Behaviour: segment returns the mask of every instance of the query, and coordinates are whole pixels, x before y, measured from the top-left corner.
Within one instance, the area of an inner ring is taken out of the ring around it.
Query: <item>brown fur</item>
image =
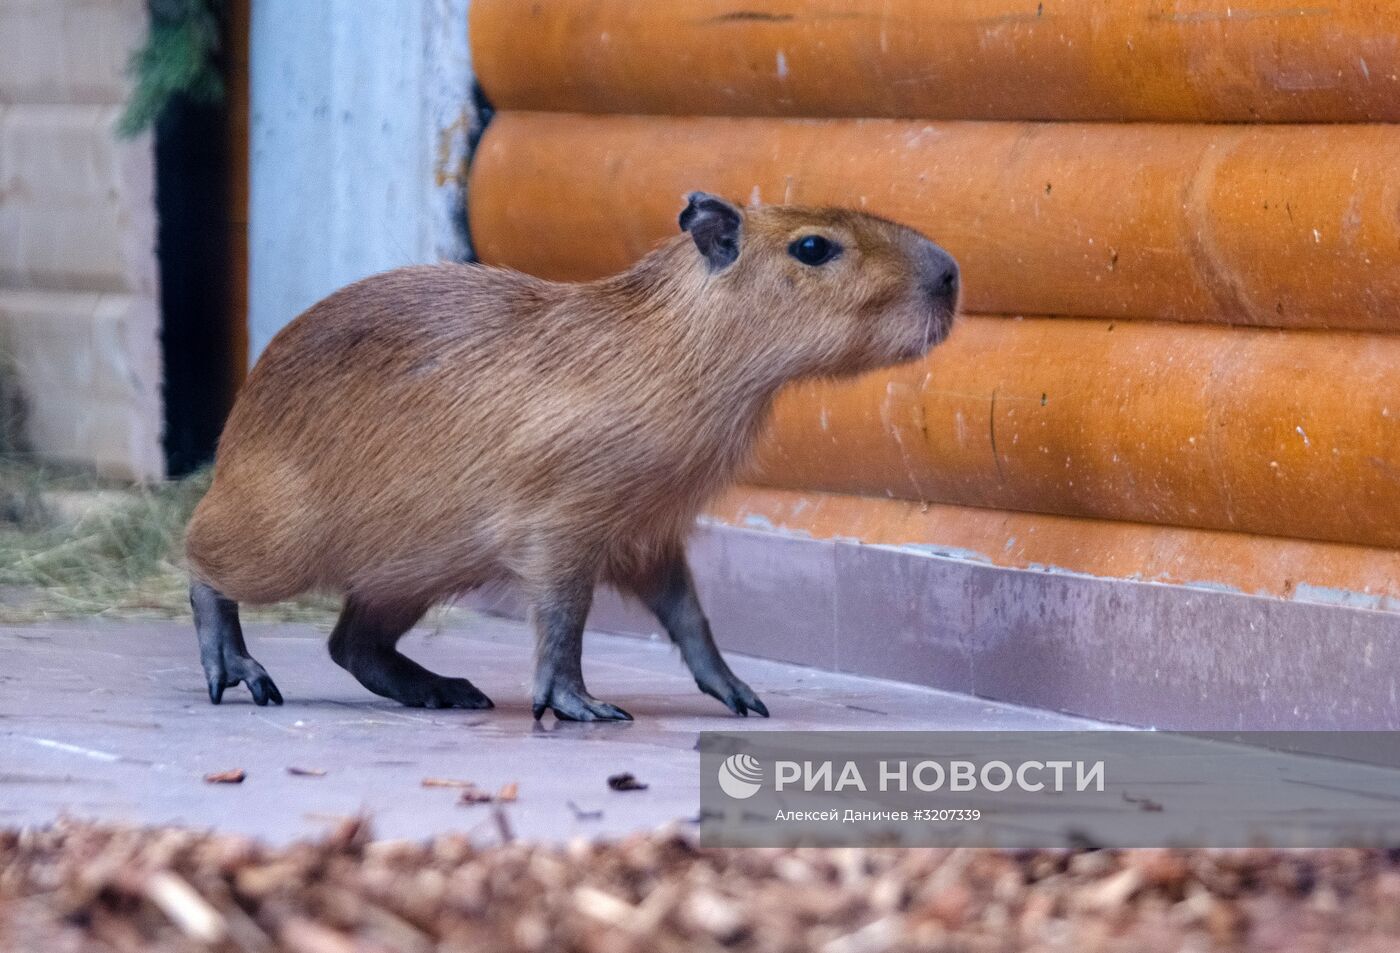
[[[225,427],[212,485],[188,528],[188,556],[194,574],[236,602],[269,603],[315,588],[344,592],[362,604],[422,609],[479,585],[511,579],[540,594],[565,573],[627,585],[679,550],[702,506],[731,481],[749,455],[776,392],[793,379],[854,373],[918,357],[947,334],[955,302],[939,307],[927,288],[931,244],[904,227],[853,211],[776,206],[745,210],[739,259],[721,271],[709,267],[689,235],[675,235],[621,275],[585,284],[552,283],[500,268],[450,264],[403,268],[353,283],[310,308],[273,339],[250,376]],[[817,269],[787,254],[792,240],[816,232],[845,246],[841,257]]]

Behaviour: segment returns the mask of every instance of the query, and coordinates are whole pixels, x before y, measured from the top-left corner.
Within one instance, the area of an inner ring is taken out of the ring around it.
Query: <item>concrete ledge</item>
[[[870,546],[850,541],[814,540],[713,524],[699,530],[691,545],[691,561],[718,640],[726,649],[848,673],[879,676],[931,687],[1118,722],[1182,730],[1400,729],[1400,614],[1281,600],[1210,589],[997,567],[895,547]],[[589,626],[614,633],[655,633],[659,627],[637,604],[601,592]]]
[[[710,504],[706,511],[709,522],[800,538],[861,540],[865,544],[898,547],[994,566],[1218,589],[1303,602],[1400,612],[1400,549],[1172,526],[827,492],[813,489],[787,490],[741,484]]]

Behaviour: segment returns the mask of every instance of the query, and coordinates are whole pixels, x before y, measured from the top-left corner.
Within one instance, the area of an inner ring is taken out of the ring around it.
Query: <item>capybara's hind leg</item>
[[[738,715],[746,716],[751,711],[765,717],[770,716],[767,708],[750,687],[732,672],[714,643],[709,623],[701,608],[685,555],[677,553],[659,562],[640,579],[631,582],[630,586],[662,623],[672,640],[678,647],[700,690],[718,699]]]
[[[434,673],[398,652],[396,644],[422,616],[424,610],[364,605],[350,596],[330,637],[329,648],[333,660],[352,674],[365,687],[374,693],[396,700],[408,707],[486,709],[494,707],[492,701],[465,678],[449,678]]]
[[[190,589],[190,600],[200,648],[201,662],[206,676],[210,700],[214,704],[220,704],[225,688],[246,682],[256,705],[283,704],[281,694],[263,667],[249,655],[241,630],[237,604],[204,582],[194,581]]]

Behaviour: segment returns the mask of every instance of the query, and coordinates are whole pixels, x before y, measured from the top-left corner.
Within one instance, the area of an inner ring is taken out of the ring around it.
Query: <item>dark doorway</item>
[[[194,103],[180,98],[169,107],[156,128],[156,164],[165,420],[164,445],[168,474],[179,478],[211,460],[234,387],[229,374],[230,245],[226,227],[229,201],[225,106]]]
[[[247,369],[247,171],[249,0],[231,0],[226,4],[221,62],[225,92],[222,102],[211,104],[180,98],[171,104],[156,127],[155,145],[164,386],[164,448],[169,476],[180,477],[211,462],[222,426]]]

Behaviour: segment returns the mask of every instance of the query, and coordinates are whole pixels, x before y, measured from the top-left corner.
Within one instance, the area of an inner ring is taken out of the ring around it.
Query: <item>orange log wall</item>
[[[839,384],[801,385],[783,396],[753,484],[716,505],[717,519],[968,552],[994,562],[1179,582],[1205,582],[1284,596],[1362,594],[1389,605],[1400,593],[1400,296],[1400,125],[1400,1],[1289,9],[1257,3],[1026,3],[845,0],[824,4],[624,3],[620,0],[478,0],[472,5],[474,58],[486,93],[500,109],[473,162],[470,216],[480,257],[558,279],[584,280],[621,269],[674,229],[681,194],[700,187],[744,200],[850,204],[910,223],[946,245],[963,264],[969,317],[927,362]],[[1292,124],[1218,124],[1251,118]]]

